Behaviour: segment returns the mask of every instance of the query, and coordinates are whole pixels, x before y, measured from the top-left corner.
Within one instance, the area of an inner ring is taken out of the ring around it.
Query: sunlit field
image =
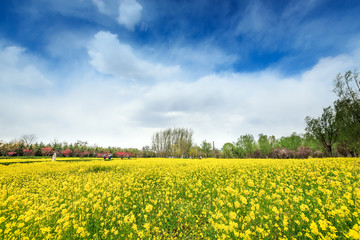
[[[102,161],[40,162],[23,164],[0,165],[0,239],[343,239],[347,238],[360,239],[360,180],[360,159],[339,159],[276,160],[272,159],[201,159],[141,159]]]

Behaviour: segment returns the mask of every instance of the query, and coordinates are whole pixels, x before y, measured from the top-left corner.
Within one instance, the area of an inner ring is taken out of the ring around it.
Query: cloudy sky
[[[192,1],[167,0],[27,0],[21,1],[9,0],[0,4],[0,139],[8,141],[26,134],[36,134],[38,141],[49,142],[54,140],[72,142],[81,140],[102,146],[140,147],[151,144],[151,136],[160,129],[178,127],[193,128],[195,142],[199,144],[204,140],[215,141],[216,147],[221,148],[224,143],[236,141],[240,135],[251,133],[256,138],[261,133],[279,137],[304,132],[306,116],[318,117],[324,107],[331,106],[336,97],[332,92],[334,79],[337,73],[358,68],[360,64],[360,0],[254,0],[220,1],[202,0]]]

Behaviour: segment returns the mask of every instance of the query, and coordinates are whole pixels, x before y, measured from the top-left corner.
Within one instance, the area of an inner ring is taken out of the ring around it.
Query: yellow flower
[[[147,204],[145,208],[146,212],[151,212],[153,210],[153,206],[151,204]]]
[[[236,219],[237,218],[237,214],[235,212],[231,211],[229,214],[230,219]]]
[[[272,210],[277,216],[279,213],[279,211],[275,205],[272,209]]]
[[[350,229],[348,233],[346,235],[347,238],[354,239],[360,239],[360,234],[359,232],[352,229]]]
[[[318,222],[320,226],[321,230],[326,231],[326,230],[328,226],[327,221],[325,220],[319,220]]]
[[[137,225],[135,224],[133,224],[132,227],[133,230],[137,231]]]
[[[43,227],[45,228],[40,228],[40,229],[43,234],[48,233],[52,230],[51,229],[50,227]]]
[[[318,235],[319,235],[319,233],[317,225],[313,220],[310,225],[310,229],[313,234]]]
[[[150,229],[150,225],[151,227],[150,223],[146,223],[143,225],[146,230],[149,231]]]
[[[307,205],[303,204],[301,204],[300,207],[301,211],[305,211],[309,209]]]
[[[244,205],[247,204],[247,199],[243,196],[241,196],[240,199],[243,205],[244,203]]]
[[[301,213],[301,217],[303,221],[308,222],[309,222],[309,220],[305,215],[304,213]]]
[[[254,180],[249,179],[251,180],[248,180],[248,186],[250,187],[254,187],[255,185],[253,181]]]
[[[78,227],[76,231],[76,233],[80,235],[82,237],[86,237],[87,233],[86,235],[86,231],[84,227]]]
[[[26,223],[21,222],[19,223],[18,224],[18,228],[22,228],[25,224]]]
[[[250,218],[253,220],[255,220],[256,215],[255,214],[252,210],[249,214]]]

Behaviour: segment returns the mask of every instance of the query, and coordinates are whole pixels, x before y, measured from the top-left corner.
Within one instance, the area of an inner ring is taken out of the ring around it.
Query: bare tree
[[[174,156],[182,157],[189,156],[190,149],[193,143],[192,137],[193,133],[192,129],[178,128],[173,129],[169,128],[155,133],[152,138],[152,149],[156,152],[157,156],[163,157]]]
[[[24,143],[25,146],[28,147],[35,143],[37,138],[35,135],[36,134],[26,134],[22,135],[21,139]]]

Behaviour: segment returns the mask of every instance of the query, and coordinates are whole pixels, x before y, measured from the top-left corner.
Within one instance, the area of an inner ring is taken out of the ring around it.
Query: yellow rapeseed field
[[[360,239],[360,159],[330,158],[326,159],[287,159],[283,160],[267,159],[146,159],[80,162],[45,162],[22,164],[0,165],[0,239]]]

